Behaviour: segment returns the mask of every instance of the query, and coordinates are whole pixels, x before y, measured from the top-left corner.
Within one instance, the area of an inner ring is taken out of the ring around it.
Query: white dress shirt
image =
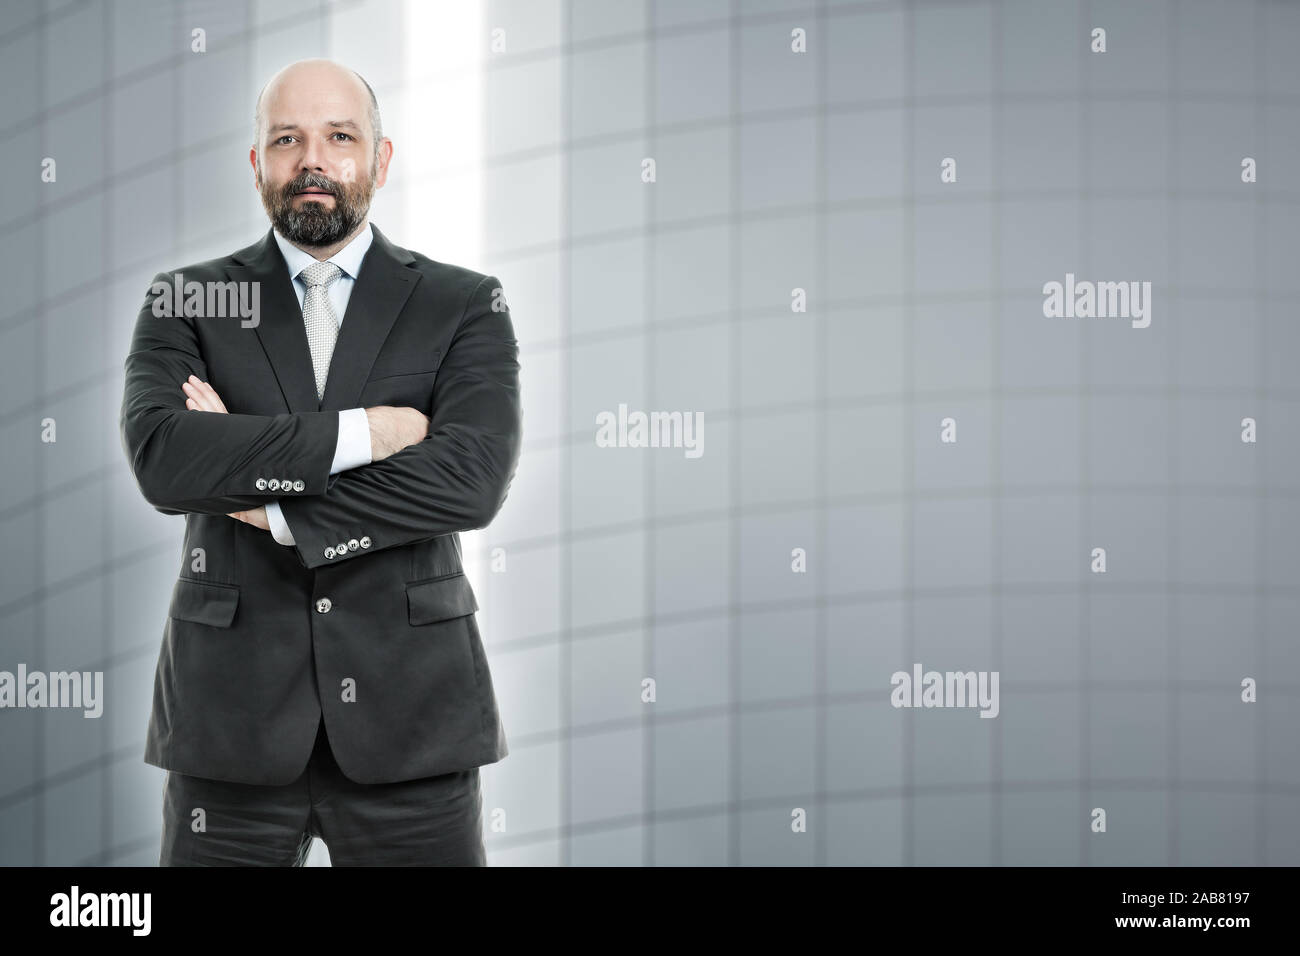
[[[330,475],[371,462],[371,441],[365,408],[353,408],[339,412],[339,427],[335,453]],[[371,227],[367,221],[366,227],[341,250],[327,260],[340,268],[341,274],[326,290],[340,329],[349,299],[364,257],[374,239]],[[318,260],[285,239],[277,230],[273,230],[274,237],[284,257],[300,307],[304,302],[306,286],[297,276],[302,270]],[[296,543],[277,501],[264,506],[273,538],[282,545],[291,546]]]

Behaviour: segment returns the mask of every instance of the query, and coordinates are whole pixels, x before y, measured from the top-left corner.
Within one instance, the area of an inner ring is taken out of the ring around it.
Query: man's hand
[[[259,507],[251,510],[229,513],[230,516],[258,528],[268,531],[270,530],[269,522],[267,518],[265,507]]]
[[[404,448],[422,441],[428,434],[429,418],[418,410],[410,407],[377,406],[365,409],[371,438],[371,461],[380,461]]]
[[[227,413],[227,409],[214,389],[207,383],[200,380],[192,374],[181,386],[187,397],[186,404],[187,409],[221,413]]]

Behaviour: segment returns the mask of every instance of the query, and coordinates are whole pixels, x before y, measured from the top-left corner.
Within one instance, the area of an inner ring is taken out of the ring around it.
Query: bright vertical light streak
[[[492,271],[483,261],[483,170],[485,135],[484,100],[484,72],[488,48],[485,4],[477,0],[405,0],[404,84],[402,142],[395,142],[395,164],[401,149],[400,198],[404,208],[405,244],[431,258],[481,271]],[[481,531],[461,534],[466,569],[477,591],[479,571],[483,548]]]
[[[476,0],[407,0],[405,7],[405,114],[402,126],[403,142],[394,145],[404,150],[403,202],[410,246],[435,259],[476,268],[482,255],[482,168],[484,141],[483,76],[488,41],[484,5]]]

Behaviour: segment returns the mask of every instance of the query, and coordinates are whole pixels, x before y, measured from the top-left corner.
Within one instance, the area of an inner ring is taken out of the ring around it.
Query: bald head
[[[359,124],[361,115],[365,117],[373,152],[377,152],[383,136],[380,114],[374,91],[359,73],[327,59],[306,59],[288,65],[272,76],[259,93],[255,106],[255,147],[259,152],[266,146],[266,136],[270,127],[293,122],[290,115],[301,112],[300,105],[313,99],[338,107],[341,119],[345,114]]]

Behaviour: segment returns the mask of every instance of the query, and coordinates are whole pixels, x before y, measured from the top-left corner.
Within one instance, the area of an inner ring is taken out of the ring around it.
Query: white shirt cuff
[[[335,452],[329,475],[371,463],[371,442],[367,416],[363,407],[339,411],[339,426]],[[273,539],[284,546],[293,546],[296,542],[277,502],[270,502],[264,506]]]
[[[330,475],[371,463],[371,439],[366,412],[363,407],[339,411],[338,436],[333,463],[330,470]]]
[[[272,537],[280,544],[290,546],[295,545],[295,540],[283,516],[278,502],[271,502],[265,505],[265,510]]]

